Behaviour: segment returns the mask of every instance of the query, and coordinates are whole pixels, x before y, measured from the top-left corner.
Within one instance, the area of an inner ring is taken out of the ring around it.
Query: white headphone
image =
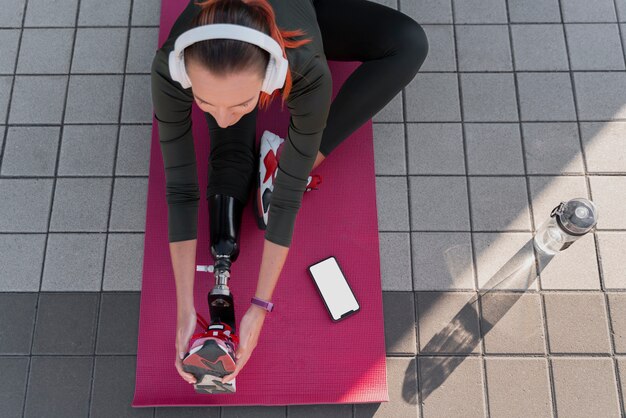
[[[288,69],[288,61],[283,56],[281,47],[274,39],[264,33],[246,26],[234,24],[209,24],[196,27],[186,31],[177,38],[174,49],[169,54],[169,67],[171,78],[179,83],[186,89],[192,87],[186,71],[184,60],[184,49],[195,42],[211,39],[236,39],[257,45],[270,53],[270,57],[261,90],[268,94],[272,94],[275,90],[283,87]]]

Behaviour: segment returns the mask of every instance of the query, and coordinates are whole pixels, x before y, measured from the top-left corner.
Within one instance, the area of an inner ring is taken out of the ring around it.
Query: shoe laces
[[[239,340],[238,336],[233,333],[232,328],[228,324],[222,323],[221,324],[225,329],[209,329],[209,325],[207,321],[198,313],[196,313],[197,319],[197,324],[205,331],[198,333],[192,335],[191,339],[194,340],[201,338],[210,337],[215,337],[226,341],[230,340],[239,345]]]

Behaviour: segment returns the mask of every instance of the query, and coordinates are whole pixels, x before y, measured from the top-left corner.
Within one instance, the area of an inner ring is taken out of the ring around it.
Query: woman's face
[[[209,113],[213,116],[220,127],[225,128],[238,122],[242,116],[254,110],[257,105],[263,81],[257,73],[247,72],[229,75],[224,78],[218,78],[200,65],[189,62],[186,66],[187,73],[192,85],[192,91],[196,102],[202,111]]]

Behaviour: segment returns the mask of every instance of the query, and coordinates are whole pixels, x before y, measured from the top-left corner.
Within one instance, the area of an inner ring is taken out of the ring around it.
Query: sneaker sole
[[[227,383],[222,383],[220,379],[210,375],[204,375],[199,383],[193,385],[194,386],[196,393],[205,394],[225,394],[234,393],[236,390],[235,382],[236,378]]]
[[[221,377],[233,373],[236,368],[235,362],[226,348],[219,344],[215,338],[210,338],[201,345],[191,350],[188,356],[184,358],[182,367],[184,371],[193,374],[198,378],[206,374]]]

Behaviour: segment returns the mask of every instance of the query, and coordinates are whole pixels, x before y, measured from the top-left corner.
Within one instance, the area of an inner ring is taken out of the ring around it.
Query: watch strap
[[[272,311],[274,306],[272,302],[265,301],[255,296],[251,298],[251,303],[252,303],[261,307],[270,312]]]

